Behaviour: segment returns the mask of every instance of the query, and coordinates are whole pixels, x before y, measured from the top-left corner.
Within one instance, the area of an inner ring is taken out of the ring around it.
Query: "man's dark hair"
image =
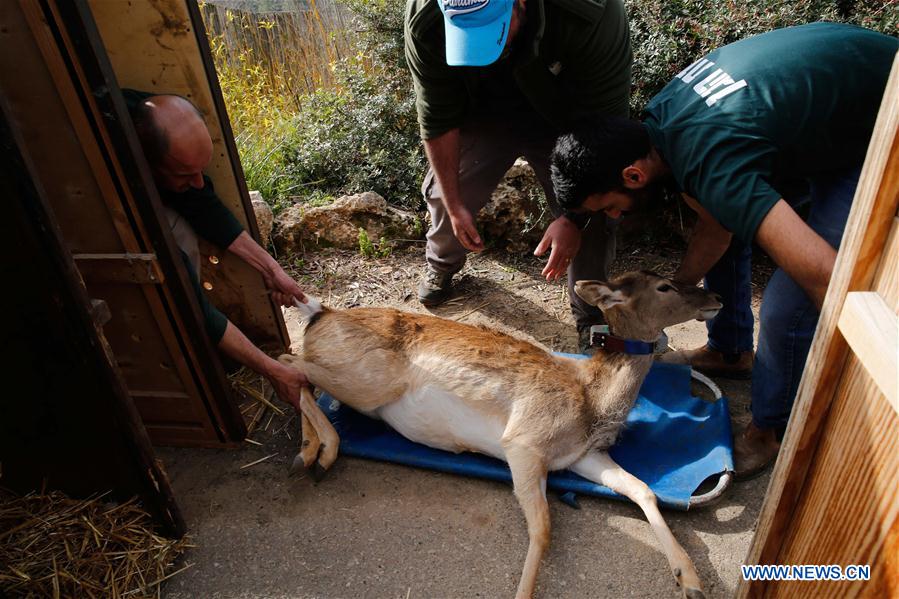
[[[563,209],[570,210],[579,208],[589,195],[623,189],[621,173],[624,168],[639,159],[649,155],[651,148],[650,138],[640,122],[620,117],[604,117],[558,138],[552,154],[551,175],[557,201]]]
[[[153,114],[153,107],[145,100],[140,102],[130,110],[130,115],[148,163],[152,166],[158,165],[166,154],[169,147],[169,139],[167,133],[156,121]]]

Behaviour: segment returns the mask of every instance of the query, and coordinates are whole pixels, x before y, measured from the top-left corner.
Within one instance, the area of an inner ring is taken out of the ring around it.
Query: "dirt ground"
[[[207,598],[512,597],[528,545],[524,520],[509,485],[341,456],[323,481],[317,483],[304,474],[288,477],[288,467],[297,449],[297,419],[268,412],[261,417],[247,444],[238,450],[159,449],[196,544],[185,560],[195,565],[167,583],[163,594],[170,599]],[[675,597],[679,594],[660,548],[638,507],[620,502],[582,497],[579,511],[551,499],[552,543],[541,570],[538,588],[539,597]],[[431,313],[472,324],[486,324],[554,351],[576,352],[576,335],[563,283],[546,283],[539,274],[545,260],[496,250],[473,256],[458,277],[454,298]],[[374,261],[346,251],[327,251],[282,260],[305,290],[334,307],[387,306],[422,312],[413,292],[423,268],[423,246],[413,245]],[[690,512],[665,512],[667,522],[698,568],[708,597],[731,597],[738,581],[739,569],[749,545],[769,477],[733,485],[717,505]],[[676,245],[647,252],[644,247],[619,248],[614,272],[647,268],[669,275],[678,263],[680,250]],[[748,382],[721,381],[736,429],[747,422]],[[694,322],[667,329],[672,347],[691,348],[706,341],[704,325]],[[285,314],[291,336],[296,340],[299,325],[292,309]],[[755,312],[760,288],[769,269],[763,268],[755,285]]]

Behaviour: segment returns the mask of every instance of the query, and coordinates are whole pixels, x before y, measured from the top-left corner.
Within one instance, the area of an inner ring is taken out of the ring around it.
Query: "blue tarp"
[[[645,482],[655,493],[661,505],[682,510],[688,509],[691,496],[705,479],[733,468],[731,432],[727,398],[711,403],[692,396],[690,390],[690,369],[686,366],[655,363],[645,381],[618,441],[609,453],[623,468]],[[369,418],[343,405],[334,408],[335,401],[324,393],[318,403],[334,425],[340,437],[340,454],[402,464],[469,476],[511,482],[511,473],[504,462],[480,454],[470,453],[456,454],[435,449],[407,440],[381,421]],[[562,492],[571,492],[622,499],[609,489],[567,471],[550,473],[547,487]]]

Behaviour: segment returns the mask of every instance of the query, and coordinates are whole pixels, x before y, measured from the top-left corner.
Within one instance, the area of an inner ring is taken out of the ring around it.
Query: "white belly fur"
[[[376,409],[377,414],[397,431],[410,440],[440,449],[455,452],[468,450],[483,453],[505,461],[501,440],[505,424],[495,417],[477,412],[456,395],[433,385],[427,385],[407,393],[401,399]]]

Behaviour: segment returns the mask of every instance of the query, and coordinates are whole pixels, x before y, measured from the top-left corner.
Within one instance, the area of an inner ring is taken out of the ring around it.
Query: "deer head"
[[[617,336],[648,341],[657,339],[665,327],[694,319],[705,320],[713,318],[722,306],[719,296],[694,286],[676,284],[669,279],[648,271],[626,273],[609,282],[586,280],[577,281],[575,291],[580,298],[603,311],[611,331]]]

